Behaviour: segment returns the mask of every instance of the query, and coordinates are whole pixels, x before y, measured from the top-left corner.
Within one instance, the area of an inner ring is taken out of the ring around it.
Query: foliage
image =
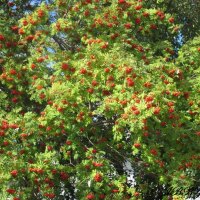
[[[173,38],[177,37],[182,26],[176,23],[176,17],[159,8],[151,7],[148,2],[119,0],[91,0],[71,1],[57,0],[40,3],[33,6],[27,1],[2,3],[0,23],[0,105],[1,109],[0,118],[0,151],[1,155],[0,164],[0,187],[2,193],[16,200],[37,199],[172,199],[174,195],[183,198],[194,195],[199,189],[200,127],[200,77],[200,40],[198,36],[184,44],[179,50],[177,56],[174,48]],[[126,166],[128,162],[134,171],[135,185],[128,182]],[[163,6],[157,2],[156,6]]]
[[[182,35],[183,39],[184,43],[185,42],[193,38],[199,34],[200,20],[199,10],[200,8],[200,2],[195,0],[184,0],[180,1],[176,0],[148,0],[146,2],[150,8],[154,8],[158,9],[161,8],[166,12],[172,14],[177,17],[176,18],[176,22],[180,23],[181,27],[180,31]]]

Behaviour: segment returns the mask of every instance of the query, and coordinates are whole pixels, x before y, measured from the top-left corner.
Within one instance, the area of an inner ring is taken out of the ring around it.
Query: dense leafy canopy
[[[94,0],[69,1],[61,0],[42,2],[23,0],[25,1],[0,1],[0,125],[0,190],[4,199],[10,198],[15,200],[40,199],[111,199],[115,200],[128,199],[174,199],[197,195],[199,188],[200,149],[199,145],[200,139],[200,41],[198,25],[200,23],[198,14],[189,15],[195,29],[185,28],[189,18],[181,19],[185,12],[179,11],[182,4],[178,1]],[[133,170],[134,182],[129,181],[128,165]],[[189,14],[191,4],[183,0]],[[182,47],[179,38],[183,36],[185,43]],[[174,12],[181,13],[177,16]]]
[[[162,8],[165,12],[173,14],[176,18],[176,22],[180,24],[181,24],[180,30],[182,35],[183,39],[185,42],[192,39],[198,34],[200,33],[200,28],[199,30],[200,24],[200,16],[199,12],[200,8],[200,1],[196,0],[181,0],[183,1],[175,0],[149,0],[145,2],[147,2],[149,7],[158,8],[156,9]]]

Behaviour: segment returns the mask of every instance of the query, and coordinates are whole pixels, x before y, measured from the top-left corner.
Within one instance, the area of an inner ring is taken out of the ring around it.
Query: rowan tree
[[[30,199],[111,199],[115,200],[126,199],[175,199],[175,197],[185,198],[198,195],[200,178],[199,169],[200,150],[199,146],[200,126],[200,80],[199,76],[200,68],[200,37],[196,36],[177,49],[173,39],[180,36],[182,26],[176,16],[165,11],[163,4],[157,3],[155,8],[146,1],[137,0],[90,0],[72,1],[56,0],[54,1],[21,1],[1,1],[0,36],[0,104],[1,108],[0,119],[0,151],[1,155],[0,186],[3,199],[25,200]],[[129,182],[127,165],[131,165],[134,175],[134,182]]]

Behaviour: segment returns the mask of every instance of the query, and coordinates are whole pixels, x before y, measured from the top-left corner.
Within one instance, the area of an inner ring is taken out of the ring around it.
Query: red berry
[[[120,191],[118,189],[114,189],[113,188],[112,193],[118,193]]]
[[[174,108],[170,107],[168,111],[169,113],[173,113],[174,112]]]
[[[67,140],[66,143],[67,145],[71,145],[73,143],[71,141]]]
[[[81,69],[80,70],[80,74],[86,74],[87,72],[88,71],[84,68],[83,68]]]
[[[8,6],[11,7],[15,6],[14,5],[14,3],[12,2],[8,2]]]
[[[13,194],[17,191],[14,189],[13,189],[10,188],[6,190],[9,194]]]
[[[145,99],[146,102],[150,102],[153,101],[153,96],[147,96]]]
[[[85,0],[85,1],[87,4],[91,4],[92,2],[92,0]]]
[[[121,4],[125,4],[127,2],[124,0],[118,0],[118,3]]]
[[[48,151],[50,151],[54,148],[52,146],[47,146]]]
[[[18,171],[16,170],[14,170],[9,173],[14,177],[16,177],[18,175]]]
[[[135,192],[134,195],[136,197],[140,196],[139,195],[139,192]]]
[[[43,57],[41,57],[37,59],[37,62],[41,63],[42,62],[46,59]]]
[[[166,126],[168,124],[165,122],[161,122],[161,126]]]
[[[135,143],[133,146],[136,148],[140,148],[141,146],[141,144],[139,143]]]
[[[106,195],[102,194],[100,194],[99,197],[99,199],[105,199]]]
[[[98,150],[94,149],[92,151],[93,154],[97,153],[97,151]]]
[[[92,81],[92,86],[97,86],[98,84],[99,83],[95,80]]]
[[[31,42],[34,38],[34,35],[30,35],[26,37],[26,40]]]
[[[93,162],[93,166],[96,167],[100,167],[104,165],[101,163]]]
[[[61,65],[62,70],[68,70],[69,69],[69,65],[66,63],[62,63],[62,67]]]
[[[137,5],[139,6],[135,6],[135,10],[140,10],[142,7],[142,5]]]
[[[112,75],[108,77],[107,80],[110,81],[114,81],[114,77]]]
[[[123,25],[125,26],[124,27],[127,29],[131,29],[132,26],[131,23],[127,23]]]
[[[200,131],[196,132],[196,135],[199,136],[200,136]]]
[[[9,73],[12,75],[16,75],[17,73],[18,72],[14,69],[10,69]]]
[[[32,68],[30,69],[35,69],[36,67],[36,65],[32,63],[30,67]]]
[[[3,144],[4,146],[8,146],[10,144],[9,141],[4,141]]]
[[[93,193],[89,193],[86,197],[86,199],[91,200],[95,198],[95,197]]]
[[[134,113],[135,115],[139,115],[140,113],[140,111],[139,110],[135,110]]]
[[[148,132],[144,132],[143,135],[144,137],[148,137],[149,135],[149,133]]]
[[[150,27],[151,30],[156,30],[157,29],[157,25],[153,24],[151,24]]]
[[[141,19],[140,18],[136,18],[135,21],[135,23],[139,25],[141,23]]]
[[[19,34],[21,35],[25,33],[24,29],[22,28],[21,27],[18,31]]]
[[[23,26],[27,26],[28,24],[29,23],[25,20],[22,21]]]
[[[145,82],[144,85],[144,87],[149,88],[153,85],[149,82]]]
[[[109,68],[105,68],[104,70],[107,74],[108,72],[109,74],[110,70]]]
[[[174,23],[174,18],[172,17],[170,17],[168,21],[171,23]]]
[[[175,93],[174,91],[172,95],[176,97],[180,96],[181,94],[181,92],[177,91],[175,91]]]
[[[127,78],[127,85],[130,87],[134,86],[135,83],[134,82],[131,78]]]
[[[156,149],[151,149],[150,152],[152,155],[156,156],[158,153]]]
[[[161,108],[159,107],[155,107],[154,110],[154,114],[156,115],[160,113]]]
[[[90,15],[90,11],[88,10],[87,9],[84,13],[84,14],[86,17]]]
[[[51,172],[52,174],[56,174],[57,172],[57,170],[56,169],[52,169]]]
[[[1,33],[0,35],[0,41],[4,41],[5,39],[5,38]]]
[[[38,13],[38,17],[42,18],[44,15],[45,14],[43,10],[40,9],[36,12]]]
[[[88,93],[92,94],[94,91],[94,89],[92,88],[88,88],[87,91]]]
[[[13,200],[20,200],[20,198],[14,197]]]
[[[169,107],[174,106],[174,102],[168,102],[167,104]]]
[[[66,180],[70,177],[69,176],[68,174],[64,172],[60,172],[60,176],[61,180]]]
[[[98,173],[94,176],[94,180],[97,182],[101,182],[102,180],[102,175],[99,173]]]
[[[145,12],[143,14],[144,17],[149,17],[149,13]]]
[[[11,29],[12,31],[17,32],[19,28],[18,26],[12,26]]]
[[[129,74],[132,72],[132,68],[130,67],[126,67],[125,71],[128,75]]]
[[[56,195],[53,193],[45,193],[44,196],[49,197],[47,198],[53,199]]]

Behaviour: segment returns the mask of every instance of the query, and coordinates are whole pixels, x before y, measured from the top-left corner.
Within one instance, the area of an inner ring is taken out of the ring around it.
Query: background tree
[[[149,2],[119,0],[107,1],[90,0],[80,1],[59,1],[31,2],[26,1],[6,2],[1,1],[0,57],[1,81],[0,89],[1,123],[0,129],[1,175],[1,192],[15,199],[129,199],[169,199],[176,195],[181,195],[181,198],[198,195],[199,188],[199,125],[200,85],[199,72],[200,43],[199,37],[193,38],[198,32],[198,27],[191,36],[184,28],[186,21],[183,21],[183,26],[174,24],[174,22],[182,19],[171,15],[179,6],[174,3],[163,1],[150,4]],[[177,47],[174,40],[180,33],[184,35],[185,41],[191,38],[177,53]],[[127,162],[134,170],[135,183],[131,184],[127,179]]]
[[[147,2],[149,8],[154,8],[158,9],[161,8],[166,12],[172,14],[177,17],[176,18],[176,22],[180,24],[181,24],[180,31],[181,34],[184,42],[190,40],[199,34],[200,20],[199,10],[200,8],[200,2],[196,0],[187,0],[179,1],[165,0],[154,1],[156,0],[152,0],[150,1],[146,1],[146,4]]]

